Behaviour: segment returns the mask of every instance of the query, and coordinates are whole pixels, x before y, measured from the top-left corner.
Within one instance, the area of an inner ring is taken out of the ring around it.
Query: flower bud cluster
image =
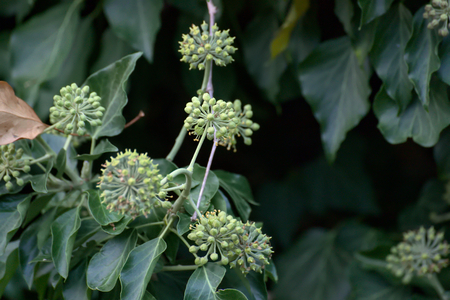
[[[388,263],[387,268],[391,270],[396,276],[401,277],[404,283],[408,283],[414,275],[422,276],[426,274],[436,273],[448,265],[449,260],[444,258],[449,252],[449,247],[447,243],[444,239],[444,234],[441,232],[436,234],[434,227],[431,227],[427,230],[422,227],[417,231],[411,231],[404,233],[404,240],[396,246],[391,249],[391,253],[386,259]]]
[[[102,203],[106,203],[106,207],[111,211],[117,211],[122,214],[127,214],[134,218],[140,215],[148,216],[153,206],[161,206],[166,207],[166,201],[162,201],[155,197],[158,197],[162,199],[166,198],[166,192],[162,191],[162,187],[160,183],[162,178],[157,167],[149,157],[145,154],[139,154],[126,149],[125,153],[119,153],[116,158],[111,157],[111,161],[107,161],[103,166],[102,173],[98,187],[102,190],[101,197],[103,198]]]
[[[196,264],[201,266],[208,262],[208,257],[213,261],[219,261],[224,265],[228,264],[232,267],[239,267],[242,272],[246,274],[251,270],[261,272],[269,262],[268,260],[273,252],[267,236],[261,233],[261,230],[251,223],[244,224],[224,212],[215,212],[207,212],[204,217],[203,215],[195,226],[191,226],[191,231],[188,235],[189,239],[194,241],[196,245],[192,245],[189,250],[192,253],[196,254],[200,251],[206,252],[206,255],[202,257],[198,256],[195,260]]]
[[[212,26],[211,35],[208,29],[209,27],[205,20],[200,27],[193,25],[190,29],[190,33],[181,35],[183,40],[179,42],[180,46],[179,52],[183,55],[180,60],[190,64],[190,69],[194,69],[198,68],[200,70],[204,69],[207,62],[213,60],[217,66],[224,66],[234,61],[230,54],[234,54],[237,49],[233,45],[235,37],[229,37],[229,30],[219,31],[217,24]]]
[[[15,145],[12,143],[7,145],[2,145],[0,148],[0,180],[4,180],[6,183],[5,187],[9,190],[13,189],[12,178],[15,178],[17,185],[22,186],[25,182],[19,177],[21,172],[29,173],[30,169],[30,159],[22,159],[23,153],[23,149],[20,148],[16,150]]]
[[[100,105],[101,98],[94,92],[89,93],[89,88],[87,85],[80,89],[74,82],[72,85],[63,87],[60,91],[61,96],[57,95],[54,96],[54,105],[50,109],[50,121],[52,124],[56,124],[56,129],[64,131],[65,134],[77,134],[81,136],[86,134],[86,121],[92,126],[100,126],[102,123],[101,119],[105,111],[104,107]]]
[[[205,133],[207,138],[210,140],[214,139],[214,135],[218,140],[219,144],[225,146],[229,149],[232,147],[235,148],[236,142],[236,136],[243,136],[245,144],[250,145],[252,132],[259,129],[259,124],[255,123],[251,120],[253,113],[250,105],[246,105],[242,111],[240,99],[233,102],[227,102],[210,97],[209,93],[204,93],[201,98],[197,97],[193,97],[191,102],[186,103],[185,112],[190,115],[184,120],[184,127],[188,130],[193,130],[197,138]]]
[[[430,19],[428,26],[429,29],[433,29],[439,26],[442,26],[438,31],[439,35],[446,37],[449,33],[449,23],[450,9],[449,5],[448,0],[432,0],[431,3],[425,6],[425,11],[423,15],[424,19]],[[440,25],[441,23],[442,21],[442,25]]]

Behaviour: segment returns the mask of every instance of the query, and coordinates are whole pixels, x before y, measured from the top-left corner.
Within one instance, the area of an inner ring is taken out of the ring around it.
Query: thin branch
[[[132,125],[136,122],[141,118],[145,116],[144,112],[141,110],[136,117],[126,124],[124,128],[127,128]]]

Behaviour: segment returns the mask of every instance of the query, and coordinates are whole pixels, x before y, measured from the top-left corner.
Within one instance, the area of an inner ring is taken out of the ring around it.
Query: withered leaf
[[[44,131],[48,126],[41,121],[33,109],[23,100],[15,96],[14,90],[12,88],[6,81],[0,81],[0,145],[3,145],[11,143],[19,139],[33,139]]]

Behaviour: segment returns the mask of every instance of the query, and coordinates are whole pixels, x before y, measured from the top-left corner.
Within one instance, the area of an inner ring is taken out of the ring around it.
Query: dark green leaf
[[[440,66],[439,70],[437,72],[438,77],[443,81],[449,85],[450,85],[450,39],[443,39],[443,41],[439,48]]]
[[[142,299],[145,300],[157,300],[156,298],[147,291],[146,290]]]
[[[278,281],[278,276],[277,272],[276,267],[272,259],[269,260],[269,265],[266,266],[265,271],[265,277],[267,277],[274,281],[276,284]],[[265,280],[266,282],[266,279]]]
[[[164,240],[158,237],[158,238],[149,241],[139,246],[132,250],[120,274],[120,279],[122,288],[121,295],[121,300],[138,300],[143,298],[147,285],[150,280],[154,268],[160,256],[166,249],[166,244]]]
[[[354,36],[354,28],[352,22],[352,21],[354,14],[354,6],[351,0],[336,0],[335,2],[335,6],[334,11],[336,15],[342,24],[347,34],[352,37]]]
[[[177,254],[178,253],[180,238],[179,240],[178,236],[173,233],[169,233],[165,238],[166,243],[167,245],[167,249],[165,252],[165,254],[170,263],[173,264],[175,263]]]
[[[434,152],[434,158],[436,162],[441,177],[446,179],[450,179],[450,128],[447,128],[441,132],[440,138],[433,150]]]
[[[105,140],[101,140],[99,144],[94,148],[93,154],[84,154],[75,156],[74,158],[80,160],[86,160],[91,161],[95,160],[101,156],[102,154],[112,152],[117,152],[118,148],[112,144],[110,143],[108,139],[103,139]]]
[[[95,38],[94,27],[92,23],[92,18],[86,17],[77,27],[76,34],[70,51],[62,65],[63,67],[59,70],[58,75],[41,86],[39,92],[38,99],[33,108],[41,119],[46,119],[49,114],[49,109],[53,104],[53,96],[59,94],[61,88],[72,83],[80,84],[84,81],[88,74],[88,61],[92,51],[94,48],[94,40]]]
[[[93,189],[88,191],[89,199],[88,206],[91,214],[98,223],[103,226],[120,221],[124,216],[116,212],[109,212],[105,205],[102,205],[98,189]]]
[[[143,54],[139,52],[127,56],[104,68],[91,75],[85,82],[83,85],[87,85],[101,97],[101,105],[106,108],[103,118],[103,124],[92,129],[91,136],[97,139],[104,136],[114,136],[120,134],[125,125],[125,120],[122,114],[122,110],[128,101],[125,89],[128,78],[133,71],[137,60]]]
[[[34,191],[40,193],[47,193],[47,183],[50,172],[52,170],[53,164],[53,160],[51,160],[47,162],[47,163],[45,172],[43,174],[35,175],[30,179],[31,184]]]
[[[81,221],[79,214],[80,207],[74,208],[66,212],[60,216],[52,223],[51,230],[53,239],[52,242],[52,255],[53,261],[58,272],[63,278],[67,278],[69,271],[69,267],[72,254],[73,245],[76,237],[77,232],[81,225]]]
[[[211,204],[214,208],[216,210],[227,212],[227,201],[225,196],[221,190],[218,190],[218,191],[211,200]]]
[[[324,42],[312,52],[305,61],[300,64],[300,80],[303,94],[310,105],[316,118],[321,125],[322,141],[326,156],[329,161],[334,161],[337,152],[348,131],[357,125],[368,111],[370,106],[368,100],[370,89],[365,72],[361,69],[348,37],[344,37]]]
[[[55,167],[57,171],[57,173],[56,177],[58,178],[62,178],[62,176],[64,173],[64,172],[66,165],[66,160],[67,158],[66,151],[63,147],[59,152],[56,159]]]
[[[4,254],[0,256],[0,297],[2,297],[6,287],[11,279],[15,273],[17,268],[19,265],[19,258],[18,242],[13,242],[8,245]]]
[[[20,24],[25,16],[29,13],[32,8],[34,4],[35,0],[3,0],[0,4],[0,14],[6,16],[10,16],[15,15],[16,17],[16,21],[19,25]]]
[[[67,279],[63,284],[63,292],[64,300],[90,300],[90,291],[86,283],[86,279],[87,259],[83,259],[81,263],[76,267],[74,269],[70,270],[69,275]]]
[[[43,195],[38,195],[31,203],[27,212],[25,220],[22,225],[25,226],[41,213],[42,211],[53,197],[56,195],[54,194],[45,194]]]
[[[342,300],[346,298],[350,289],[350,286],[346,276],[346,270],[351,257],[346,251],[344,251],[335,244],[336,233],[332,232],[327,233],[322,230],[312,229],[277,263],[280,272],[280,276],[278,284],[275,289],[275,295],[281,299],[290,300],[290,299],[301,300]]]
[[[186,287],[186,284],[189,278],[193,271],[181,271],[179,272],[160,272],[157,274],[158,280],[151,280],[149,285],[150,291],[157,299],[183,299],[184,292]]]
[[[254,205],[259,205],[254,200],[249,182],[244,176],[222,170],[217,170],[213,172],[215,173],[219,179],[220,186],[230,195],[243,221],[247,221],[251,211],[250,206],[246,202],[250,203]]]
[[[391,98],[395,100],[399,108],[400,113],[406,109],[412,98],[412,92],[413,86],[408,76],[408,67],[404,59],[404,53],[407,42],[411,36],[412,22],[412,16],[409,10],[403,4],[399,3],[391,8],[386,15],[381,18],[376,30],[376,34],[374,43],[371,53],[371,59],[378,75],[383,81],[387,93]]]
[[[25,218],[26,213],[28,209],[32,195],[5,195],[0,197],[0,256],[4,254],[4,251],[8,243],[11,239],[15,233],[22,224]]]
[[[184,213],[178,212],[177,213],[178,218],[179,216],[179,221],[177,224],[177,231],[179,235],[183,235],[185,233],[189,231],[189,227],[191,223],[190,216]]]
[[[165,159],[153,159],[153,163],[158,165],[159,173],[164,176],[170,173],[178,168],[174,163]]]
[[[273,12],[268,14],[258,14],[247,27],[243,41],[244,43],[244,59],[248,71],[260,89],[262,89],[269,100],[274,103],[279,92],[279,80],[287,65],[284,57],[281,54],[274,59],[271,58],[270,47],[274,34],[278,29],[278,22],[275,14]]]
[[[82,1],[78,0],[71,3],[65,3],[55,6],[44,12],[35,16],[22,25],[16,28],[12,33],[10,42],[11,50],[11,69],[13,82],[15,83],[16,95],[25,100],[32,106],[37,98],[37,94],[40,84],[51,78],[56,77],[63,63],[70,51],[74,40],[79,19],[79,5]]]
[[[101,227],[95,219],[85,219],[81,221],[81,224],[77,234],[76,239],[74,243],[74,249],[79,247],[83,245],[84,243],[101,230]],[[97,237],[96,241],[102,237],[100,236],[95,236]]]
[[[219,186],[219,181],[217,177],[211,170],[208,174],[208,176],[199,207],[200,212],[204,213],[210,205],[212,199],[215,194],[218,190]],[[202,182],[205,174],[206,168],[202,167],[195,163],[193,175],[193,179],[197,181]],[[191,189],[190,197],[196,205],[198,200],[202,184],[199,185]],[[186,200],[184,206],[187,212],[192,215],[195,211],[190,202]]]
[[[234,268],[232,269],[228,269],[224,279],[222,283],[225,286],[231,286],[236,289],[240,291],[250,300],[268,300],[268,295],[264,279],[266,275],[254,272],[251,272],[245,276],[242,273],[239,269]]]
[[[159,15],[163,5],[163,0],[106,0],[104,4],[104,11],[110,25],[115,34],[130,44],[135,49],[143,52],[146,58],[150,63],[153,59],[153,48],[157,33],[160,27],[160,20]]]
[[[380,275],[372,271],[372,272],[362,270],[355,262],[350,269],[350,280],[352,287],[352,292],[349,300],[404,300],[411,299],[412,295],[410,287],[406,285],[392,285]]]
[[[101,39],[100,48],[100,52],[99,56],[94,64],[91,69],[91,73],[95,72],[111,64],[125,56],[134,52],[134,50],[125,42],[116,36],[113,32],[109,26],[104,32]]]
[[[398,116],[398,109],[396,103],[388,96],[384,87],[382,87],[375,97],[374,106],[374,111],[379,121],[378,127],[387,141],[393,144],[404,143],[408,138],[412,138],[416,143],[429,148],[438,142],[440,132],[450,124],[450,104],[447,97],[446,85],[435,78],[431,81],[431,90],[428,111],[425,110],[417,95],[414,95],[412,101],[402,114]]]
[[[376,18],[386,13],[391,5],[393,1],[394,0],[358,0],[358,4],[360,7],[362,11],[361,20],[361,26],[365,24],[370,22]]]
[[[247,298],[243,293],[238,290],[232,289],[226,289],[224,290],[219,290],[216,295],[216,298],[214,299],[223,300],[247,300]]]
[[[413,28],[412,35],[406,46],[405,53],[405,60],[408,66],[409,77],[413,83],[415,89],[423,106],[427,108],[430,103],[430,82],[432,73],[438,70],[440,66],[440,60],[438,54],[438,47],[442,38],[438,35],[437,30],[431,30],[427,28],[428,20],[423,18],[424,9],[422,8],[415,13],[413,21]]]
[[[94,255],[90,261],[87,272],[87,284],[91,289],[106,292],[111,291],[114,287],[131,250],[134,249],[137,239],[137,234],[135,230],[128,230],[108,241],[97,254]]]
[[[124,216],[124,217],[120,219],[120,221],[113,223],[107,224],[109,225],[102,226],[102,230],[111,235],[118,235],[122,233],[130,222],[132,221],[132,218],[128,216]]]
[[[213,300],[217,299],[216,295],[216,291],[218,286],[222,280],[225,274],[226,270],[223,266],[218,265],[214,263],[209,263],[204,266],[197,268],[191,276],[187,284],[185,293],[184,300],[192,300],[196,299]]]

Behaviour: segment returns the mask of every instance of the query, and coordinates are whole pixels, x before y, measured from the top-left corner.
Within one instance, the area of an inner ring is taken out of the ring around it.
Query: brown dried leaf
[[[22,138],[29,139],[33,139],[44,131],[48,126],[41,121],[33,109],[23,100],[15,96],[14,90],[12,88],[7,82],[0,81],[0,145],[8,144]]]

